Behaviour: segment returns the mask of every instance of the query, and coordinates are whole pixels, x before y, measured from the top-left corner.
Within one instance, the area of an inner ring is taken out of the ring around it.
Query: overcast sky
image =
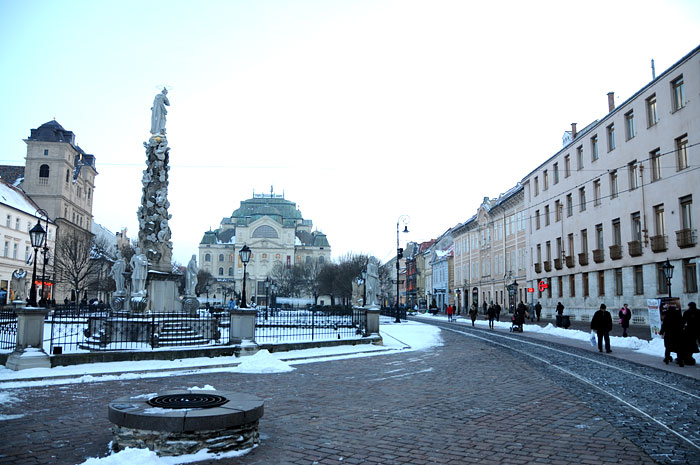
[[[254,192],[284,192],[330,241],[334,258],[349,252],[374,254],[384,261],[395,253],[397,217],[410,215],[408,240],[426,241],[474,215],[484,196],[497,197],[561,148],[561,137],[574,121],[581,127],[607,114],[607,93],[614,90],[618,105],[651,80],[650,60],[654,58],[658,75],[700,44],[700,1],[602,1],[572,2],[364,1],[121,1],[117,2],[0,0],[0,164],[23,164],[30,130],[54,118],[75,135],[78,145],[96,157],[98,173],[93,213],[96,221],[116,233],[124,226],[135,239],[145,157],[143,142],[149,138],[152,98],[166,85],[170,102],[167,125],[172,167],[169,192],[175,260],[186,264],[207,229],[215,228]]]

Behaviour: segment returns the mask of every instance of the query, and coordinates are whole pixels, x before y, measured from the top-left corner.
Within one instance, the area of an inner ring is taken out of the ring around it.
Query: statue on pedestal
[[[130,265],[132,269],[132,295],[143,295],[146,293],[145,288],[148,266],[148,260],[145,254],[141,253],[141,248],[137,247],[130,261]]]
[[[167,89],[164,88],[161,93],[156,95],[152,108],[151,129],[150,133],[154,135],[159,134],[165,134],[165,128],[167,111],[166,106],[170,105],[167,95]]]
[[[186,275],[186,280],[185,295],[190,296],[195,295],[195,290],[198,280],[197,278],[198,270],[196,259],[196,255],[193,254],[192,257],[187,266]]]
[[[126,264],[125,260],[121,255],[120,250],[115,253],[117,258],[114,262],[110,271],[110,276],[114,279],[116,287],[116,293],[121,294],[125,294],[125,281],[123,273],[125,272],[126,268]]]
[[[374,257],[370,257],[367,265],[366,282],[366,293],[367,301],[370,307],[374,307],[378,305],[377,302],[377,296],[379,284],[379,280],[378,265],[376,260]]]
[[[27,272],[20,268],[19,270],[15,270],[12,274],[11,288],[14,292],[14,301],[25,301],[27,298],[26,287],[27,289],[26,280]]]

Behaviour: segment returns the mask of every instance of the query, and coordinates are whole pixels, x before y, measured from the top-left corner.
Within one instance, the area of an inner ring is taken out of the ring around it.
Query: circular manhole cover
[[[146,402],[151,406],[156,407],[172,409],[195,408],[211,408],[220,406],[228,402],[228,399],[220,395],[216,395],[197,393],[188,393],[184,394],[179,394],[158,396],[150,399]]]

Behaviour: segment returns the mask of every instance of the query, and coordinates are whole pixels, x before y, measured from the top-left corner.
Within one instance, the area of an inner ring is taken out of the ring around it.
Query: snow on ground
[[[610,336],[611,348],[622,348],[634,350],[642,354],[656,356],[663,358],[665,351],[663,339],[656,338],[649,341],[633,337],[624,338],[619,336]],[[565,329],[556,327],[550,323],[543,327],[533,324],[523,324],[524,333],[535,333],[569,339],[588,342],[590,339],[590,331],[584,331],[572,329]],[[434,315],[426,313],[413,315],[416,317],[428,320],[434,320],[447,321],[446,315]],[[494,321],[494,327],[508,330],[511,326],[511,322],[502,322]],[[475,323],[478,327],[488,328],[488,320],[481,319],[477,319]],[[457,321],[463,324],[471,325],[471,320],[466,318],[459,318]],[[695,354],[694,357],[696,361],[700,363],[700,354]]]

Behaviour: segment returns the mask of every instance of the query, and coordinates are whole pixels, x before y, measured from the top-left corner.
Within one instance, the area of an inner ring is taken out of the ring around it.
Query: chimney
[[[611,112],[615,109],[614,92],[608,92],[607,97],[608,95],[608,102],[609,112]]]
[[[573,141],[576,137],[577,133],[576,129],[577,123],[571,123],[571,133],[572,139]]]

